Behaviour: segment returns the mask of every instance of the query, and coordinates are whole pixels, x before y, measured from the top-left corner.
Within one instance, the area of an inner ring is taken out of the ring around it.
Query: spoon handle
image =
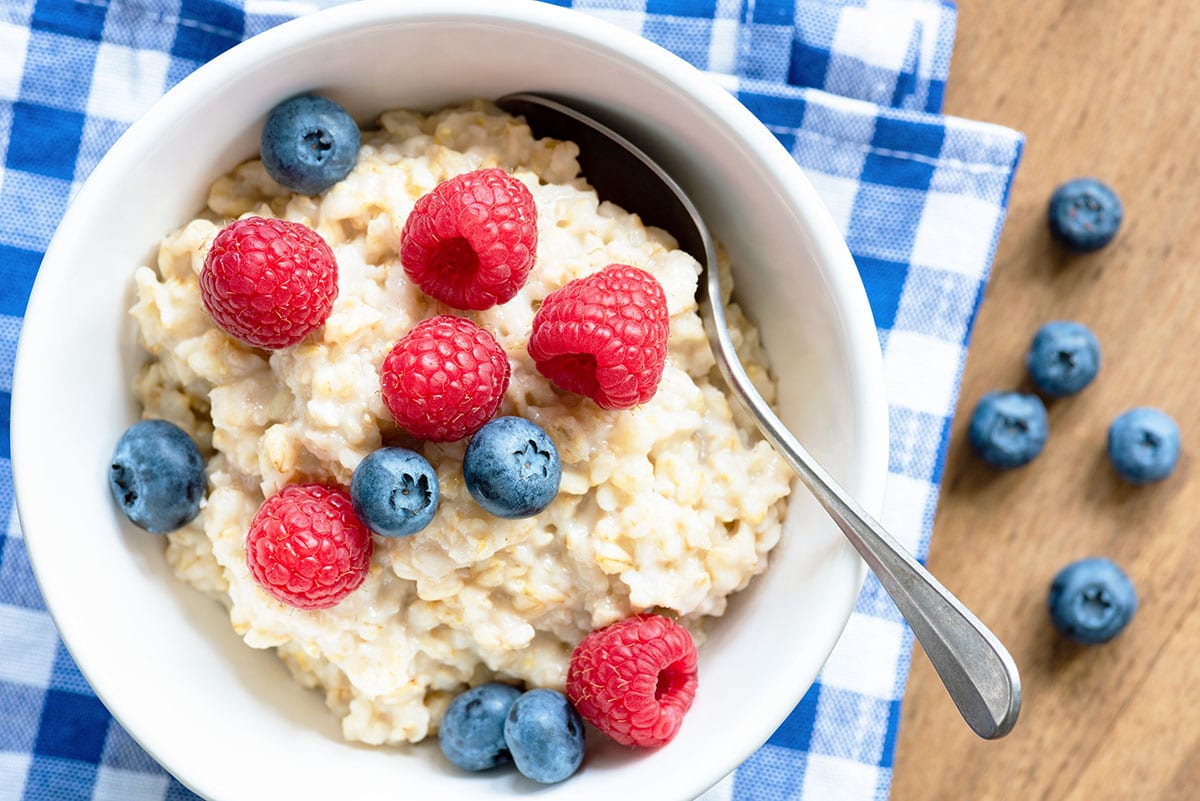
[[[803,447],[754,388],[737,357],[717,360],[728,384],[754,418],[762,433],[793,469],[862,556],[908,622],[965,721],[981,738],[994,739],[1007,735],[1017,720],[1021,701],[1020,679],[1014,660],[994,634],[871,517],[867,514]],[[721,298],[715,269],[708,272],[708,297],[703,297],[705,321],[713,323],[708,337],[726,340],[729,335],[722,304],[708,302],[711,297]],[[714,351],[735,354],[733,342],[713,342]]]

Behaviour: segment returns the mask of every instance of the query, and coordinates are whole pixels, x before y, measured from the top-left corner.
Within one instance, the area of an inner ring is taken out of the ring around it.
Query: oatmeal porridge
[[[699,265],[663,231],[645,227],[637,216],[598,199],[579,172],[574,143],[533,138],[527,126],[482,100],[427,116],[402,110],[382,114],[378,130],[363,132],[357,167],[320,197],[292,194],[275,183],[256,159],[215,181],[201,215],[161,241],[156,267],[138,267],[133,315],[148,359],[134,383],[144,416],[173,421],[194,437],[206,459],[209,493],[197,519],[170,535],[166,554],[179,577],[225,604],[236,632],[253,648],[275,648],[299,683],[323,690],[348,739],[375,744],[419,741],[433,731],[450,700],[467,686],[494,679],[562,690],[572,649],[588,632],[648,609],[669,614],[701,638],[705,619],[723,614],[727,599],[763,570],[779,535],[792,473],[730,404],[714,367],[695,302]],[[501,167],[529,187],[539,213],[537,259],[528,280],[512,300],[487,310],[461,313],[495,335],[513,371],[499,414],[523,417],[544,429],[561,453],[562,477],[558,495],[540,515],[514,520],[492,517],[470,497],[461,476],[466,441],[418,444],[399,431],[380,398],[380,365],[392,345],[419,322],[450,311],[409,282],[398,260],[400,232],[416,200],[446,178],[484,167]],[[411,537],[377,538],[365,583],[331,609],[295,610],[268,596],[251,577],[245,554],[246,531],[264,499],[292,482],[348,484],[358,462],[383,445],[414,447],[436,468],[442,500],[429,526]],[[652,274],[664,287],[670,319],[669,353],[657,394],[631,410],[611,411],[555,387],[536,370],[526,350],[533,315],[549,292],[613,263],[633,265]],[[325,325],[296,346],[269,352],[248,347],[217,328],[202,305],[198,279],[207,252],[223,223],[249,215],[298,221],[317,231],[337,255],[338,295]],[[774,392],[757,334],[735,306],[729,306],[734,339],[750,374],[769,401]]]

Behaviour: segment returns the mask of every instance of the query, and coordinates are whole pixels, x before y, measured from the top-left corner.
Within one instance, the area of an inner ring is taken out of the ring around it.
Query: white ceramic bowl
[[[366,2],[325,11],[269,31],[219,57],[175,88],[117,143],[76,196],[45,258],[25,318],[14,383],[12,438],[17,499],[27,545],[45,600],[74,658],[102,700],[138,741],[187,785],[213,801],[402,797],[447,800],[529,794],[545,799],[685,801],[717,781],[765,741],[813,681],[847,619],[864,575],[862,563],[802,489],[797,490],[771,568],[733,603],[701,652],[699,695],[677,739],[658,751],[637,754],[593,739],[582,772],[561,785],[540,789],[507,770],[476,777],[450,769],[431,742],[416,748],[378,749],[346,744],[318,695],[295,686],[273,654],[251,650],[233,633],[223,609],[174,578],[163,557],[163,540],[125,524],[110,501],[106,464],[120,432],[138,416],[127,384],[139,359],[127,316],[133,267],[150,262],[159,237],[194,216],[214,178],[256,153],[261,121],[276,101],[308,89],[340,101],[363,122],[395,106],[432,109],[466,98],[532,89],[573,96],[616,113],[628,130],[649,138],[732,255],[739,298],[761,330],[781,383],[780,414],[868,509],[879,510],[886,465],[886,417],[879,349],[865,294],[845,245],[807,180],[780,145],[739,103],[696,70],[650,43],[585,16],[537,2],[431,1]]]

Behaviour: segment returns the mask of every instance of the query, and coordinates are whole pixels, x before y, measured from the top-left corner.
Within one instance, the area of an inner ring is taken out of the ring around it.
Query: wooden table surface
[[[1200,798],[1200,514],[1200,476],[1195,455],[1200,448],[1200,313],[1200,4],[1192,0],[958,0],[960,15],[945,111],[1007,125],[1026,133],[1027,141],[991,280],[973,333],[928,564],[1006,643],[1023,673],[1024,707],[1016,729],[1002,742],[981,742],[965,727],[918,647],[903,707],[891,801],[1160,801]],[[995,388],[1030,388],[1021,360],[1036,327],[1050,319],[1075,319],[1092,327],[1101,342],[1104,362],[1097,381],[1077,396],[1049,404],[1050,435],[1045,451],[1027,467],[1002,474],[978,462],[966,444],[967,420],[979,396]],[[1139,593],[1141,607],[1127,630],[1107,645],[1085,648],[1057,638],[1045,610],[1047,587],[1061,565],[1088,555],[1107,555],[1127,570]],[[1175,417],[1183,433],[1183,454],[1176,472],[1161,484],[1138,488],[1121,483],[1103,453],[1108,424],[1118,413],[1137,405],[1156,405]],[[1125,203],[1125,222],[1114,244],[1095,254],[1071,257],[1052,245],[1044,220],[1047,199],[1057,184],[1078,175],[1095,175],[1114,187]]]

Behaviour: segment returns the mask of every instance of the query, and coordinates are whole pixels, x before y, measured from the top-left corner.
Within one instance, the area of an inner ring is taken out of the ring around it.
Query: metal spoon
[[[579,162],[590,183],[602,198],[639,213],[645,222],[673,233],[683,250],[696,257],[704,269],[698,297],[706,331],[719,368],[734,395],[751,414],[765,437],[789,464],[861,555],[907,620],[964,719],[981,738],[994,739],[1009,733],[1017,719],[1021,703],[1020,678],[1012,657],[994,635],[850,497],[814,459],[785,426],[753,386],[737,356],[728,331],[713,240],[694,206],[676,183],[640,149],[596,119],[552,98],[528,92],[501,97],[497,105],[510,113],[523,116],[537,135],[577,142],[580,149]]]

